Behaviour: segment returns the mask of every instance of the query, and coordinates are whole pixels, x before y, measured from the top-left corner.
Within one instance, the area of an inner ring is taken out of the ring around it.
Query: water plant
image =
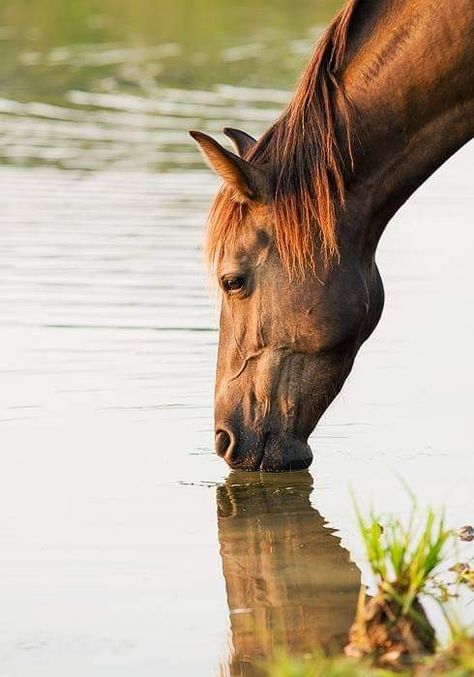
[[[420,512],[414,495],[410,494],[411,508],[406,526],[397,516],[384,520],[372,510],[365,519],[356,504],[357,517],[368,560],[374,576],[377,588],[375,596],[367,600],[364,590],[361,592],[355,621],[350,632],[350,641],[346,649],[347,654],[355,657],[370,656],[376,664],[397,667],[410,664],[426,655],[433,654],[436,648],[435,633],[420,600],[422,593],[437,596],[437,588],[428,584],[435,582],[435,575],[445,556],[448,543],[455,535],[445,524],[444,511],[436,511],[430,508]]]

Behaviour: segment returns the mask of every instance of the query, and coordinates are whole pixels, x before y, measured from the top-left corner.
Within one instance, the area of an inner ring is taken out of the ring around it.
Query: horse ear
[[[250,201],[265,202],[269,192],[265,173],[259,168],[253,166],[249,163],[223,147],[211,137],[202,132],[191,130],[190,134],[197,143],[205,158],[213,170],[217,172],[228,186],[234,190],[234,196],[237,201],[242,202]]]
[[[249,149],[255,145],[256,141],[252,136],[241,130],[235,129],[236,128],[225,127],[222,132],[231,140],[235,147],[240,157],[243,157]]]

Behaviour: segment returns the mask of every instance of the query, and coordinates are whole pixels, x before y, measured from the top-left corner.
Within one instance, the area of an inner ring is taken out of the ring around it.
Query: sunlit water
[[[320,643],[340,647],[353,616],[360,578],[370,583],[354,521],[350,487],[362,503],[405,515],[409,506],[398,477],[406,480],[421,502],[446,506],[451,526],[472,523],[472,259],[472,145],[453,158],[406,205],[389,226],[378,255],[388,297],[380,327],[361,352],[350,379],[312,437],[315,460],[310,473],[270,478],[229,473],[212,451],[212,396],[218,304],[204,269],[200,247],[206,209],[216,185],[185,133],[192,126],[214,131],[231,122],[257,134],[273,119],[289,96],[288,90],[313,39],[338,3],[320,3],[309,23],[309,8],[298,8],[291,22],[278,2],[265,26],[247,31],[244,6],[233,16],[223,2],[208,3],[216,26],[195,15],[203,34],[185,33],[179,2],[158,34],[146,33],[148,3],[141,6],[144,42],[136,45],[137,22],[128,16],[132,46],[123,20],[85,10],[68,24],[57,16],[59,4],[42,0],[43,15],[29,15],[26,6],[7,4],[3,25],[0,156],[0,373],[0,671],[3,677],[210,675],[225,672],[254,675],[254,661],[280,644],[302,652]],[[79,31],[83,21],[88,38],[60,33],[69,24]],[[102,31],[93,45],[92,31]]]

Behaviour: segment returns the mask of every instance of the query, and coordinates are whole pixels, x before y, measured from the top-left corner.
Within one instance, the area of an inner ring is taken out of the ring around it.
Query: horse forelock
[[[271,211],[274,238],[282,262],[290,277],[304,277],[309,270],[315,271],[317,257],[315,247],[319,246],[326,264],[339,257],[337,230],[337,215],[344,206],[346,178],[352,167],[351,140],[351,110],[338,78],[346,53],[348,33],[351,19],[360,0],[350,0],[325,32],[300,80],[294,95],[283,114],[245,155],[245,159],[255,165],[264,167],[270,176],[273,194],[269,207]],[[230,190],[224,187],[216,196],[209,215],[206,246],[207,258],[212,264],[217,262],[225,245],[236,237],[248,211],[248,205],[235,201]],[[337,111],[335,98],[339,93]]]

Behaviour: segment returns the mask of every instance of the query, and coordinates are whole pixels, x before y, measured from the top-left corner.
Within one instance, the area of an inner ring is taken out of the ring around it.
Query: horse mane
[[[351,136],[351,108],[337,80],[346,52],[349,27],[354,11],[360,0],[349,0],[322,36],[308,65],[302,75],[293,97],[281,116],[246,154],[245,159],[255,165],[264,167],[270,178],[273,195],[272,203],[274,236],[281,260],[290,276],[303,276],[308,268],[315,270],[315,234],[319,242],[326,263],[339,257],[336,221],[338,211],[344,206],[347,174],[352,167]],[[206,247],[207,258],[212,263],[217,260],[226,242],[235,237],[248,209],[248,205],[233,200],[231,189],[223,187],[216,197],[209,213]],[[339,134],[335,133],[338,124]]]

